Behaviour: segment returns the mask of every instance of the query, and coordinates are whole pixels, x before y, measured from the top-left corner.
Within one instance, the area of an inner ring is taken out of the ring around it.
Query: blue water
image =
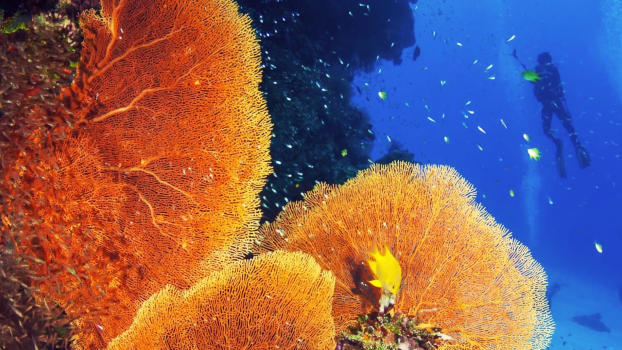
[[[376,139],[372,155],[374,160],[384,154],[393,142],[398,142],[412,152],[418,162],[452,165],[478,189],[477,200],[517,238],[530,247],[535,257],[548,271],[555,271],[555,282],[578,280],[617,293],[622,284],[622,39],[622,1],[601,1],[481,0],[477,1],[422,1],[412,6],[415,17],[415,30],[422,55],[416,60],[412,59],[414,48],[405,49],[401,65],[379,60],[373,72],[357,74],[353,84],[363,92],[354,92],[353,103],[371,116]],[[533,69],[538,53],[549,51],[562,77],[574,126],[592,158],[592,166],[580,170],[567,133],[555,116],[552,129],[563,139],[568,179],[560,179],[556,170],[554,145],[542,132],[539,104],[533,95],[531,84],[521,78],[522,67],[511,55],[515,48],[520,60]],[[542,155],[540,161],[530,160],[526,150],[532,147],[538,147]],[[617,308],[617,315],[622,314],[622,299],[615,305],[602,305],[602,309]],[[379,98],[378,91],[387,91],[386,100]],[[595,241],[602,245],[602,254],[596,250]],[[525,141],[522,134],[527,134],[530,141]]]

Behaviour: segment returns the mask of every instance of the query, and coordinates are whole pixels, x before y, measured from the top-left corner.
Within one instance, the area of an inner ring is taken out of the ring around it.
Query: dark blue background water
[[[622,3],[611,1],[550,1],[528,0],[514,1],[482,0],[478,1],[422,1],[414,5],[417,41],[423,52],[416,61],[411,60],[414,48],[406,49],[401,66],[379,60],[375,72],[358,75],[353,84],[363,89],[361,94],[355,92],[353,102],[371,115],[376,139],[373,154],[374,160],[385,153],[392,142],[398,142],[414,153],[417,161],[452,165],[477,188],[479,202],[520,240],[531,248],[534,255],[547,269],[617,289],[622,285],[622,106],[622,17]],[[561,74],[574,124],[580,138],[592,157],[592,166],[584,170],[579,169],[572,146],[558,119],[554,116],[553,129],[563,139],[568,179],[560,179],[555,168],[553,143],[542,133],[540,106],[533,96],[531,84],[520,77],[522,68],[511,55],[513,48],[526,66],[534,68],[539,52],[549,51]],[[531,147],[539,148],[543,157],[538,161],[530,160],[526,149]],[[378,91],[387,91],[386,101],[378,98]],[[596,252],[595,242],[602,244],[603,254]],[[523,132],[530,137],[529,143],[523,139]],[[508,129],[499,122],[502,117]]]

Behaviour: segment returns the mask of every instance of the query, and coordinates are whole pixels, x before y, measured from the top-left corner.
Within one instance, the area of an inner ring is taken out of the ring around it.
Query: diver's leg
[[[554,136],[551,130],[551,126],[553,111],[553,106],[547,104],[543,106],[541,113],[544,134],[549,138],[555,143],[559,150],[559,146],[562,141]]]
[[[561,139],[556,138],[551,131],[551,127],[552,117],[554,106],[550,104],[544,104],[541,113],[544,134],[548,137],[555,143],[556,149],[556,159],[559,176],[565,179],[566,175],[565,166],[563,158],[562,143]]]
[[[571,116],[565,105],[562,101],[555,101],[554,104],[554,111],[562,123],[563,127],[568,131],[571,141],[575,147],[580,146],[580,143],[578,139],[578,135],[576,133],[571,121]]]
[[[556,139],[552,133],[551,130],[552,114],[552,110],[551,106],[547,105],[543,105],[543,107],[541,113],[542,120],[543,124],[543,130],[545,135],[550,138],[554,140],[556,140]]]
[[[564,127],[568,132],[572,143],[575,149],[580,167],[584,168],[590,165],[591,161],[589,155],[586,150],[581,144],[578,138],[578,136],[572,124],[571,120],[571,116],[564,103],[560,103],[558,108],[555,111],[558,116]]]

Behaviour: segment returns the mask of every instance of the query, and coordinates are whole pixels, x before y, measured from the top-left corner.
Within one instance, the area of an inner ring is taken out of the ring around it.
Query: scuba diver
[[[581,144],[571,122],[571,116],[566,103],[564,92],[559,73],[557,69],[553,64],[551,55],[547,52],[541,52],[538,57],[538,64],[535,69],[535,72],[527,70],[523,71],[523,77],[528,80],[534,83],[534,94],[537,99],[542,105],[542,109],[541,114],[544,134],[554,142],[556,147],[556,157],[558,170],[560,177],[565,178],[566,176],[565,166],[562,151],[562,140],[555,137],[551,130],[552,115],[555,113],[564,127],[568,132],[572,143],[575,149],[580,168],[585,168],[591,164],[590,158],[586,150]]]

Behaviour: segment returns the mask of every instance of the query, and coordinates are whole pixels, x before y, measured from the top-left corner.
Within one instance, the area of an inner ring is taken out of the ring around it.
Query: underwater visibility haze
[[[575,1],[315,0],[0,0],[0,349],[470,349],[622,349],[622,2],[614,0]]]

